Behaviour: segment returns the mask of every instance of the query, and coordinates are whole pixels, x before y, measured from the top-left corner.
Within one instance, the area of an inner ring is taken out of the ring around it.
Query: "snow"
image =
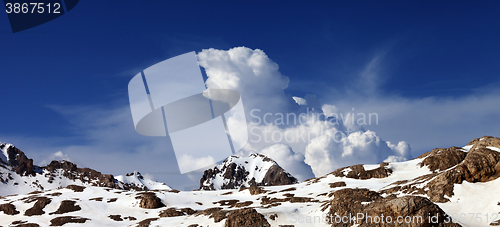
[[[467,152],[469,152],[469,150],[474,146],[472,145],[468,145],[461,148]]]
[[[11,146],[14,146],[11,144],[5,143],[1,143],[0,141],[0,145],[4,145],[4,147],[0,150],[2,150],[3,156],[0,156],[0,159],[6,163],[10,162],[9,161],[8,150]]]
[[[447,214],[457,218],[459,222],[465,226],[472,226],[485,227],[495,220],[500,219],[500,206],[496,205],[500,202],[500,197],[497,196],[500,188],[500,178],[497,178],[495,181],[470,183],[465,181],[461,184],[454,184],[454,196],[450,198],[450,202],[444,203],[437,203]]]
[[[154,180],[143,177],[139,172],[135,171],[132,175],[128,176],[120,175],[114,178],[122,183],[135,185],[139,187],[144,186],[148,189],[151,190],[170,190],[172,189],[168,186],[166,184],[154,181]]]
[[[373,164],[369,165],[366,164],[364,165],[363,166],[366,172],[367,171],[372,170],[377,168],[381,166],[377,164]]]
[[[53,218],[63,216],[79,216],[90,219],[83,226],[135,226],[140,221],[150,218],[157,218],[160,211],[173,207],[178,208],[190,208],[194,210],[203,210],[214,207],[222,207],[228,211],[240,208],[221,206],[216,202],[223,200],[236,200],[240,202],[251,201],[250,206],[263,215],[272,226],[286,225],[303,226],[316,226],[325,227],[329,226],[322,219],[329,210],[321,211],[321,205],[332,200],[324,193],[329,193],[346,188],[366,188],[374,191],[378,191],[395,186],[390,184],[399,181],[405,180],[409,182],[400,185],[413,183],[416,188],[424,188],[426,181],[416,182],[415,178],[432,173],[427,166],[421,167],[422,158],[401,162],[391,162],[385,167],[393,170],[392,174],[385,178],[375,178],[363,180],[344,177],[339,177],[329,174],[315,180],[292,185],[274,186],[263,187],[267,194],[251,195],[249,191],[236,189],[211,191],[183,191],[175,193],[166,185],[142,176],[138,171],[128,176],[115,176],[116,179],[124,184],[142,185],[153,191],[168,207],[159,209],[150,210],[139,208],[140,192],[94,187],[80,181],[73,181],[63,176],[60,170],[56,172],[53,182],[49,183],[45,172],[32,177],[18,175],[10,170],[0,167],[0,177],[6,180],[9,172],[13,179],[4,184],[0,184],[0,196],[6,195],[19,194],[0,198],[0,204],[11,203],[15,205],[20,214],[11,216],[0,213],[0,226],[9,226],[13,221],[25,220],[31,223],[37,223],[41,226],[48,226]],[[497,195],[500,187],[500,178],[492,181],[471,183],[465,181],[461,184],[454,184],[454,194],[447,203],[435,203],[448,214],[453,216],[464,226],[487,226],[496,219],[500,219],[500,208],[497,204],[500,200]],[[264,161],[264,157],[255,154],[245,157],[231,157],[216,167],[220,169],[232,163],[244,167],[249,172],[248,180],[255,178],[256,182],[261,182],[267,172],[275,163],[271,161]],[[213,218],[202,215],[185,216],[166,218],[161,218],[156,221],[151,222],[151,226],[188,226],[194,224],[205,226],[225,226],[225,220],[215,223]],[[51,198],[52,202],[44,209],[45,215],[28,217],[23,215],[25,211],[33,206],[34,202],[26,203],[22,199],[31,196],[26,194],[35,190],[43,191],[36,196],[45,196]],[[281,205],[264,208],[261,204],[263,196],[282,199],[289,193],[297,197],[307,197],[319,201],[302,203],[281,202]],[[62,200],[74,200],[83,210],[60,215],[48,215],[57,210]],[[212,181],[217,190],[229,181],[220,173]],[[83,192],[77,192],[64,188],[70,184],[87,186]],[[109,215],[121,215],[122,218],[132,216],[138,220],[132,221],[127,219],[117,222],[109,218]],[[341,181],[346,182],[346,187],[330,188],[329,184]],[[380,165],[363,165],[366,171],[378,168]],[[274,214],[279,215],[274,221],[268,217]],[[50,196],[55,192],[61,192],[61,196]],[[89,199],[103,197],[101,202]],[[500,152],[500,148],[492,147],[487,148]],[[472,146],[464,146],[464,150],[468,151]],[[67,226],[82,226],[79,224],[67,224]],[[348,173],[351,169],[346,167],[344,174]],[[282,192],[292,187],[296,189]],[[462,213],[466,218],[459,219]],[[405,195],[401,191],[397,196]],[[116,198],[116,202],[108,202]],[[20,185],[13,185],[16,181]],[[203,182],[206,186],[209,182]]]
[[[495,151],[500,152],[500,148],[489,146],[487,148]]]

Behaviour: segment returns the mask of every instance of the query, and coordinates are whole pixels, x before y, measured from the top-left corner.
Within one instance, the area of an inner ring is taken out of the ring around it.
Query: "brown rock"
[[[8,163],[6,163],[0,160],[0,164],[1,163],[11,166],[13,171],[22,176],[35,175],[36,173],[34,169],[33,160],[34,159],[28,159],[24,153],[20,150],[14,146],[9,146],[6,151],[7,154],[9,159],[8,158]],[[0,144],[0,149],[1,149],[5,148],[5,144]]]
[[[330,217],[328,222],[334,226],[350,226],[357,223],[360,226],[460,226],[452,223],[446,224],[445,220],[449,221],[445,213],[436,205],[426,198],[415,196],[405,196],[403,197],[389,196],[385,198],[381,197],[379,193],[365,189],[342,189],[333,193],[334,197],[331,202],[329,213]],[[401,224],[396,222],[398,217],[411,217],[414,222]],[[360,217],[360,219],[346,219],[347,221],[337,221],[341,219],[335,219],[336,215],[341,218],[344,217]],[[438,217],[438,223],[429,223],[429,215]]]
[[[201,215],[209,216],[209,218],[213,218],[216,223],[217,223],[225,219],[228,212],[219,207],[212,207],[214,208],[209,208],[198,212],[194,215],[198,216]]]
[[[149,227],[151,222],[158,220],[160,218],[150,218],[143,220],[138,223],[137,227]]]
[[[165,206],[162,202],[160,198],[157,197],[155,193],[149,192],[147,193],[143,193],[142,196],[140,203],[140,207],[142,208],[149,209],[155,209],[160,208]]]
[[[392,169],[388,168],[388,163],[381,163],[379,167],[378,168],[367,171],[364,168],[362,164],[355,165],[338,169],[331,173],[332,174],[337,177],[344,177],[356,179],[360,179],[383,178],[387,177],[392,173]],[[349,170],[346,175],[345,170]]]
[[[236,203],[230,206],[230,208],[237,207],[235,208],[239,208],[249,206],[254,203],[251,201],[244,201],[246,202],[242,202]]]
[[[225,227],[269,227],[271,226],[267,221],[264,216],[256,211],[255,209],[251,208],[242,208],[244,209],[235,210],[231,211],[227,216],[227,221],[226,219]]]
[[[17,227],[38,227],[41,226],[35,223],[27,223],[27,221],[15,221],[10,225]]]
[[[464,178],[469,182],[485,182],[490,181],[496,179],[500,176],[500,153],[496,151],[489,149],[485,147],[477,146],[477,149],[471,149],[467,155],[463,162],[463,163],[456,169],[464,174]]]
[[[472,150],[474,147],[475,146],[479,146],[486,147],[488,146],[500,148],[500,138],[489,136],[482,136],[484,137],[474,139],[466,145],[472,145],[474,146],[470,149]]]
[[[55,171],[61,171],[63,176],[71,180],[81,180],[82,182],[91,184],[92,186],[105,187],[120,189],[119,185],[117,184],[117,180],[111,175],[103,174],[95,170],[88,168],[78,168],[77,165],[68,161],[52,161],[51,163],[43,168],[52,173],[55,173]]]
[[[161,217],[172,217],[190,215],[195,213],[197,212],[190,208],[184,208],[180,209],[174,208],[169,208],[169,209],[161,211],[159,215]]]
[[[87,218],[78,217],[74,216],[62,216],[64,217],[59,217],[55,218],[50,221],[51,222],[50,226],[63,226],[64,224],[71,223],[84,223],[88,220],[91,220]]]
[[[69,200],[66,200],[62,201],[60,206],[59,207],[57,211],[50,213],[50,215],[57,214],[61,214],[78,211],[82,209],[81,208],[79,205],[75,205],[76,201]]]
[[[252,186],[253,187],[249,187],[248,189],[251,195],[256,195],[266,193],[266,189],[265,191],[262,187]]]
[[[37,200],[35,204],[34,204],[32,208],[27,209],[24,215],[26,216],[41,215],[45,214],[45,212],[43,210],[51,201],[52,200],[46,197],[37,197],[36,200]]]
[[[10,215],[16,215],[20,213],[21,212],[17,211],[15,205],[8,203],[6,204],[1,204],[0,207],[0,211],[3,211],[5,214]]]
[[[123,221],[123,218],[122,220],[121,215],[109,215],[108,217],[113,220],[116,221]]]
[[[417,158],[424,158],[424,160],[420,163],[420,167],[427,166],[432,172],[439,171],[443,171],[456,165],[457,165],[463,161],[467,154],[467,153],[462,150],[462,148],[456,147],[446,148],[437,148],[423,154]]]
[[[258,185],[265,186],[287,185],[298,183],[297,179],[286,172],[280,167],[276,164],[272,166],[271,166],[264,177],[261,184],[260,182]]]
[[[338,182],[331,183],[329,184],[330,188],[343,187],[347,186],[346,185],[346,183],[342,181]]]
[[[76,192],[83,192],[85,188],[86,187],[75,185],[68,185],[66,188],[70,189]]]

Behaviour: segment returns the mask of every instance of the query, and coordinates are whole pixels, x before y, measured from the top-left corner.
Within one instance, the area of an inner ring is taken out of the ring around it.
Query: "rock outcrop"
[[[227,219],[225,223],[225,227],[242,227],[246,226],[250,227],[253,226],[266,227],[270,227],[271,225],[269,223],[262,214],[258,213],[255,209],[251,208],[242,208],[244,209],[240,209],[231,211],[227,214]]]
[[[379,167],[371,170],[365,171],[364,166],[360,164],[351,166],[345,167],[338,169],[331,173],[332,174],[337,177],[344,177],[358,179],[362,179],[362,180],[374,178],[384,178],[388,176],[392,173],[392,169],[388,168],[387,169],[388,163],[381,163]]]
[[[461,226],[452,222],[451,218],[446,215],[438,206],[426,198],[417,196],[405,196],[401,197],[391,196],[384,198],[377,192],[371,191],[367,189],[342,189],[335,192],[330,206],[328,222],[333,226],[351,226],[355,224],[359,226],[435,226],[439,227],[443,226]]]
[[[140,207],[146,209],[155,209],[160,208],[165,206],[162,202],[160,198],[157,197],[155,193],[151,192],[146,192],[148,193],[142,193],[142,197],[140,203]]]
[[[400,191],[406,194],[426,194],[432,202],[443,203],[450,201],[447,197],[453,197],[454,184],[461,184],[464,180],[471,183],[478,182],[486,182],[494,180],[500,177],[500,138],[488,137],[489,136],[472,140],[468,145],[470,147],[467,153],[463,148],[453,147],[445,149],[443,148],[437,148],[418,157],[424,159],[420,164],[421,167],[426,166],[433,172],[432,174],[421,176],[410,182],[402,182],[381,192],[389,194]]]
[[[5,159],[0,159],[0,163],[7,165],[11,167],[13,171],[20,175],[26,176],[31,175],[35,175],[35,169],[33,163],[33,159],[28,159],[26,155],[20,150],[11,144],[0,143],[0,150],[2,150],[4,155],[5,155]]]

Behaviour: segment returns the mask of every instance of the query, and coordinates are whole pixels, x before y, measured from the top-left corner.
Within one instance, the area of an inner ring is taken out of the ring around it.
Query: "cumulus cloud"
[[[410,158],[410,149],[408,144],[404,142],[399,142],[398,145],[393,145],[389,142],[382,141],[374,132],[368,130],[364,132],[358,131],[336,139],[335,134],[339,132],[335,129],[329,129],[322,135],[314,139],[307,145],[305,155],[305,162],[311,166],[315,175],[320,176],[331,172],[338,168],[345,166],[363,163],[364,164],[376,164],[388,159],[394,161],[402,161]]]
[[[179,162],[179,166],[189,166],[202,167],[206,167],[214,164],[216,161],[213,157],[209,156],[202,157],[198,158],[196,158],[191,155],[182,155],[182,156],[178,158]]]
[[[295,153],[291,148],[291,147],[285,144],[275,144],[264,148],[259,152],[265,155],[276,161],[282,168],[290,172],[296,178],[301,181],[314,177],[311,167],[304,162],[305,158],[303,154],[299,153]]]
[[[289,78],[280,73],[278,65],[274,62],[261,50],[257,49],[253,50],[245,47],[238,47],[228,50],[206,49],[197,54],[199,63],[205,70],[208,77],[206,84],[208,88],[215,89],[230,89],[238,91],[241,95],[246,110],[256,109],[260,109],[264,112],[279,112],[286,111],[293,106],[294,102],[284,91],[288,86]]]
[[[269,58],[262,50],[239,47],[225,51],[212,49],[204,50],[198,54],[199,63],[206,71],[208,77],[206,84],[208,88],[232,89],[238,91],[241,95],[247,114],[250,141],[245,148],[246,151],[255,151],[263,153],[274,159],[285,169],[295,175],[299,175],[303,178],[311,175],[311,169],[317,177],[346,165],[364,163],[378,163],[390,158],[394,160],[402,160],[409,158],[410,148],[405,142],[399,142],[397,146],[384,141],[372,131],[366,131],[354,118],[356,113],[339,113],[339,109],[333,105],[321,105],[315,95],[309,94],[302,98],[286,94],[285,90],[288,86],[289,79],[280,73],[278,65]],[[372,78],[364,85],[372,87],[376,73],[371,73],[378,64],[378,58],[371,62],[362,75],[366,78]],[[242,119],[229,119],[234,124],[243,124]]]

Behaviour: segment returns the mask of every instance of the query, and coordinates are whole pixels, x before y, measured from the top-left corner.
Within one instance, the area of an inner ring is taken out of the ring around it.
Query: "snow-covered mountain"
[[[329,174],[291,185],[269,186],[256,186],[238,189],[183,191],[160,189],[145,191],[124,190],[117,187],[82,186],[70,185],[64,188],[39,190],[31,193],[0,197],[0,226],[188,226],[232,227],[259,226],[287,227],[296,226],[348,226],[352,227],[371,226],[500,226],[500,138],[484,137],[473,140],[464,147],[438,148],[421,155],[415,159],[403,162],[382,163],[377,165],[357,165],[340,168]],[[233,157],[228,160],[226,168],[237,170],[239,165],[244,167],[271,168],[269,163],[258,163],[255,155],[254,159]],[[131,183],[140,180],[139,174],[134,173],[127,182]],[[252,173],[248,170],[250,178],[260,179],[260,174],[268,172]],[[27,175],[21,177],[33,177],[41,174]]]
[[[55,189],[65,187],[69,185],[90,186],[114,188],[119,189],[143,191],[145,190],[160,189],[170,190],[171,188],[164,184],[143,178],[138,172],[125,176],[119,176],[116,178],[108,174],[103,174],[95,170],[87,168],[78,168],[77,165],[68,161],[52,161],[49,165],[42,167],[33,165],[33,159],[28,159],[23,152],[11,144],[5,143],[0,143],[0,148],[2,152],[0,155],[0,196],[15,194],[26,194],[35,191],[39,191]]]
[[[115,177],[115,178],[118,182],[119,188],[124,189],[134,189],[138,191],[157,190],[171,190],[171,188],[165,184],[143,177],[139,172],[135,171],[132,173],[124,175],[126,176],[120,175]]]
[[[257,154],[253,153],[246,157],[231,156],[215,167],[204,171],[204,175],[200,181],[200,190],[238,189],[243,187],[258,186],[288,185],[291,184],[298,183],[298,180],[279,166],[275,161],[261,154]]]

